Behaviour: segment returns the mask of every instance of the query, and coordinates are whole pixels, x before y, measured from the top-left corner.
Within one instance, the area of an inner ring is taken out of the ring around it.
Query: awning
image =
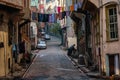
[[[0,8],[1,10],[5,10],[9,12],[17,12],[21,10],[22,10],[22,6],[18,6],[13,4],[7,3],[5,0],[5,2],[0,0]]]
[[[18,26],[21,27],[30,22],[32,21],[29,19],[25,19],[25,21]]]

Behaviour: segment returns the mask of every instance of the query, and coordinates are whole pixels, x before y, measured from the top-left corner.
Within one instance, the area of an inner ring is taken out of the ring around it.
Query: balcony
[[[18,9],[22,9],[23,7],[23,2],[22,1],[24,0],[0,0],[0,5],[6,6]]]
[[[95,7],[99,8],[99,0],[89,0]],[[105,1],[106,1],[107,0],[105,0]],[[108,1],[109,1],[110,0],[108,0]],[[93,8],[93,10],[94,10],[94,9]]]
[[[31,13],[29,8],[24,8],[22,11],[24,14],[23,18],[26,19],[30,19],[31,15],[30,17],[30,13]]]

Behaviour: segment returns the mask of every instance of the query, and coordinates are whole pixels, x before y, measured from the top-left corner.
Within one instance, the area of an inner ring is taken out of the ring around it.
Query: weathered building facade
[[[119,42],[120,44],[119,37],[120,32],[119,25],[120,25],[119,22],[120,15],[119,14],[120,8],[119,10],[120,3],[119,5],[119,0],[84,0],[83,10],[85,10],[90,13],[90,23],[91,24],[87,25],[88,20],[86,23],[86,28],[87,29],[89,25],[89,27],[90,34],[86,35],[86,40],[90,40],[87,42],[90,43],[85,45],[88,46],[88,51],[86,46],[86,51],[86,52],[90,52],[93,55],[91,56],[90,56],[94,62],[93,63],[99,68],[99,72],[102,74],[109,76],[114,75],[119,75],[120,73],[120,67],[119,60],[120,62],[119,56],[120,52],[119,47]],[[91,50],[89,51],[89,46]]]
[[[17,32],[18,22],[20,18],[20,11],[22,10],[23,6],[22,1],[17,0],[13,2],[12,0],[1,0],[0,3],[0,65],[1,63],[0,70],[0,76],[6,76],[6,74],[7,74],[11,71],[12,67],[13,59],[12,50],[12,46],[13,42],[17,42],[17,37],[18,35],[16,34]]]
[[[19,28],[21,28],[19,29],[20,30],[20,34],[21,34],[21,40],[20,40],[20,38],[19,38],[19,41],[20,41],[24,39],[26,43],[26,52],[29,52],[30,53],[31,52],[31,41],[30,41],[30,21],[31,21],[30,0],[23,0],[24,5],[23,5],[23,9],[22,12],[24,15],[21,17],[21,21],[19,22]],[[20,37],[20,36],[19,37]]]
[[[120,26],[119,22],[120,20],[119,21],[120,17],[120,13],[119,13],[120,11],[119,6],[120,8],[119,0],[102,0],[100,3],[100,34],[101,48],[102,62],[101,60],[102,64],[101,67],[105,72],[107,76],[115,75],[119,75],[120,73],[120,57],[119,59],[120,51],[119,47],[120,41],[119,42],[120,35],[119,37],[120,33],[120,29],[119,25]]]
[[[0,70],[0,76],[5,76],[9,73],[14,71],[14,65],[15,63],[19,63],[20,62],[19,55],[20,55],[19,52],[19,44],[22,39],[25,39],[26,43],[26,51],[30,52],[30,42],[28,36],[29,38],[29,25],[26,25],[26,23],[30,22],[30,19],[28,19],[32,16],[30,16],[29,5],[29,0],[27,0],[27,3],[26,0],[14,0],[16,1],[10,0],[1,0],[0,3],[0,54],[1,52],[0,57],[0,65],[1,63]],[[13,53],[14,49],[17,52]],[[23,26],[27,26],[25,27],[23,29]]]
[[[98,52],[100,45],[100,33],[99,14],[98,3],[100,2],[96,1],[94,2],[97,4],[92,3],[95,1],[92,2],[88,0],[89,1],[84,1],[86,5],[84,6],[83,4],[83,9],[85,13],[85,18],[86,16],[85,21],[85,54],[87,57],[88,65],[89,66],[87,67],[92,66],[95,68],[92,70],[99,70],[99,58],[98,60],[99,52],[98,54],[99,50]]]
[[[74,44],[75,44],[76,48],[77,48],[77,38],[75,34],[74,26],[75,22],[69,17],[71,16],[66,16],[66,20],[65,18],[66,22],[65,24],[66,28],[67,37],[66,44],[67,42],[67,47],[69,47]],[[67,5],[65,5],[67,13],[68,11],[70,15],[71,13],[68,8],[70,7],[68,6],[71,6],[73,2],[72,0],[68,1],[70,0],[66,0],[65,3]]]

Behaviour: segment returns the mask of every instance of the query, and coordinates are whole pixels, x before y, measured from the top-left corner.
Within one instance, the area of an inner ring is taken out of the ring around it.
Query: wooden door
[[[114,55],[109,55],[109,74],[111,77],[114,73],[115,75],[115,66],[114,62],[115,58],[114,60]]]

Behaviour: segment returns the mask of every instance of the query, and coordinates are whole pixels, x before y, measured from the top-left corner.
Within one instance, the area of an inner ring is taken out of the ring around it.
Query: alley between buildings
[[[67,52],[62,50],[59,46],[58,46],[60,42],[59,42],[60,40],[54,37],[52,38],[50,39],[52,40],[47,41],[47,49],[43,50],[39,50],[39,52],[34,54],[36,54],[36,56],[31,65],[23,77],[26,80],[97,80],[95,79],[90,78],[83,73],[78,70],[73,64],[69,58],[68,58],[66,54]]]

